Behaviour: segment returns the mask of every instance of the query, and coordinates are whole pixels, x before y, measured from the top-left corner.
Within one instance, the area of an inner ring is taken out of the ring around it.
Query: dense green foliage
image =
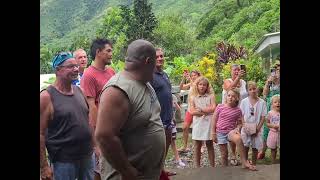
[[[91,40],[97,37],[110,38],[113,42],[113,66],[117,71],[122,69],[126,48],[129,42],[138,38],[144,38],[153,42],[157,47],[161,47],[165,50],[166,64],[166,70],[174,83],[178,82],[184,69],[202,69],[201,64],[214,63],[214,67],[201,70],[220,87],[224,76],[229,73],[225,64],[221,64],[219,60],[220,54],[216,48],[218,43],[223,42],[239,47],[243,46],[247,51],[248,56],[246,60],[240,60],[250,69],[246,78],[261,83],[264,75],[260,68],[262,59],[252,54],[252,49],[264,34],[280,31],[280,0],[154,0],[40,0],[41,29],[40,40],[41,44],[40,51],[40,58],[41,64],[40,73],[48,73],[52,72],[50,65],[51,59],[56,52],[63,51],[71,51],[81,47],[88,51]],[[213,54],[214,57],[208,58],[208,54]],[[258,70],[257,75],[251,72]]]

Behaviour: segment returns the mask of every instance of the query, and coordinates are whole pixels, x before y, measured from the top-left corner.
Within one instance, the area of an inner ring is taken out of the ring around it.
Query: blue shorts
[[[58,162],[52,163],[53,169],[54,180],[65,180],[76,179],[89,180],[93,180],[94,176],[93,172],[94,166],[94,162],[92,158],[92,156],[85,158],[77,161],[68,163],[62,162]]]
[[[229,141],[230,143],[230,134],[234,133],[235,131],[236,133],[236,129],[234,129],[227,133],[221,133],[217,132],[217,141],[218,143],[216,144],[228,144]]]
[[[217,132],[217,142],[219,145],[222,144],[227,144],[229,141],[228,137],[228,133],[221,133]]]

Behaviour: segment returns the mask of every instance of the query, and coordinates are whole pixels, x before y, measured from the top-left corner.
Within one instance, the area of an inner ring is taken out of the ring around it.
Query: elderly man
[[[156,51],[150,42],[143,40],[135,40],[128,47],[124,71],[118,73],[108,81],[101,93],[95,136],[103,156],[101,164],[101,172],[103,180],[141,180],[158,180],[160,176],[160,172],[164,162],[165,142],[165,136],[163,126],[160,119],[160,105],[154,90],[148,81],[152,81],[155,64]]]
[[[75,85],[80,86],[80,81],[84,72],[84,70],[87,66],[88,60],[86,52],[82,49],[77,49],[77,50],[73,52],[73,55],[75,59],[79,65],[79,76],[76,80],[72,81],[72,84]]]
[[[53,68],[55,69],[56,81],[46,89],[40,93],[40,168],[42,180],[46,180],[53,179],[52,174],[52,170],[46,159],[45,148],[47,148],[50,162],[51,162],[53,170],[53,175],[55,180],[73,180],[78,179],[93,180],[93,170],[94,162],[92,158],[93,149],[92,144],[92,129],[89,125],[88,115],[89,113],[88,104],[80,88],[70,83],[78,77],[79,69],[79,65],[73,57],[71,53],[60,53],[53,58]]]

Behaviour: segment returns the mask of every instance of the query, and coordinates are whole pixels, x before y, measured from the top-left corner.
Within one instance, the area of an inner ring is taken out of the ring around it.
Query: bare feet
[[[263,152],[259,152],[257,156],[257,159],[264,159],[265,155],[265,153]]]
[[[246,163],[242,165],[242,168],[247,169],[253,171],[257,171],[256,166],[255,166],[251,164],[250,163],[248,160],[245,162]]]

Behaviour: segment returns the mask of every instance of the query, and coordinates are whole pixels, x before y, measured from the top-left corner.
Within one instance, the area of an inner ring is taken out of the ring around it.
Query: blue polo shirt
[[[76,85],[80,87],[80,81],[82,77],[83,73],[79,73],[78,79],[72,81],[72,84],[75,85]]]
[[[151,84],[155,91],[157,95],[157,97],[161,106],[161,110],[160,115],[162,122],[165,128],[167,128],[172,125],[171,124],[172,119],[173,115],[173,106],[171,90],[171,84],[168,76],[165,72],[161,71],[162,72],[155,72],[153,75],[153,80],[151,83]]]

